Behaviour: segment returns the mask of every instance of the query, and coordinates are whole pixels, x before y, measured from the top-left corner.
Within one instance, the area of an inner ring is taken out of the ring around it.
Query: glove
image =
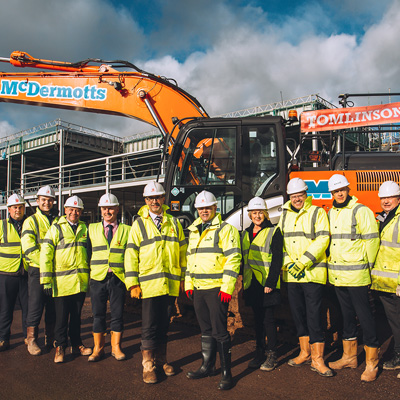
[[[186,294],[189,299],[193,301],[193,290],[186,290]]]
[[[51,284],[47,284],[43,285],[43,291],[45,295],[51,297],[52,295],[52,289]]]
[[[139,285],[137,285],[132,287],[131,286],[130,292],[131,298],[133,298],[140,299],[142,295],[142,292]]]
[[[304,269],[305,267],[303,264],[299,263],[294,263],[290,265],[289,264],[288,271],[295,279],[299,279],[304,277],[305,275]]]
[[[396,288],[396,296],[400,297],[400,284],[398,284]]]
[[[220,291],[218,295],[220,298],[221,302],[225,303],[229,303],[232,297],[233,296],[224,292]]]

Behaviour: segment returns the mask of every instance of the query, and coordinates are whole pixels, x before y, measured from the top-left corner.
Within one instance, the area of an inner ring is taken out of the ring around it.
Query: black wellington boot
[[[231,343],[230,339],[224,342],[217,342],[217,346],[219,353],[220,357],[221,369],[221,380],[218,388],[221,390],[230,390],[233,386],[233,381],[231,373]]]
[[[212,336],[201,336],[201,349],[203,360],[202,364],[198,370],[194,371],[190,371],[186,374],[187,378],[192,379],[199,379],[214,375],[215,373],[215,365],[216,359],[217,343]]]

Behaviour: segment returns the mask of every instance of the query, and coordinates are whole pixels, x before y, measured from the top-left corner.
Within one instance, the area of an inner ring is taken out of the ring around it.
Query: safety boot
[[[63,363],[64,361],[65,351],[64,347],[60,346],[57,346],[56,349],[55,357],[54,359],[54,363]]]
[[[393,358],[383,363],[383,369],[387,370],[391,370],[400,369],[400,352],[395,352]]]
[[[122,332],[119,332],[111,331],[111,347],[112,345],[111,355],[118,361],[125,360],[126,358],[125,354],[121,351],[120,345],[122,337]]]
[[[343,340],[343,353],[342,358],[334,362],[329,362],[329,367],[332,369],[357,368],[357,340]]]
[[[261,368],[260,367],[265,360],[265,351],[264,347],[258,346],[257,345],[254,359],[251,360],[248,364],[248,368],[255,369]]]
[[[265,361],[260,367],[261,370],[269,372],[275,369],[278,363],[277,362],[277,355],[276,351],[272,350],[268,350],[270,351],[267,351],[267,356]]]
[[[28,352],[32,355],[37,356],[41,354],[41,350],[37,344],[38,332],[38,327],[27,327],[27,346]]]
[[[142,354],[143,362],[142,360],[143,370],[143,379],[144,383],[147,383],[152,384],[157,383],[157,378],[154,360],[154,350],[142,350]]]
[[[155,353],[155,364],[157,369],[162,368],[166,376],[172,376],[176,374],[172,365],[168,364],[167,359],[167,343],[158,346]]]
[[[102,359],[104,356],[105,337],[105,333],[94,333],[93,331],[94,345],[94,346],[92,354],[88,357],[88,362],[96,362]]]
[[[320,376],[327,377],[331,377],[334,375],[333,374],[332,370],[328,368],[325,364],[323,357],[324,351],[324,345],[326,345],[322,342],[317,342],[319,343],[315,343],[311,344],[311,357],[312,361],[311,366],[311,370],[317,372]]]
[[[8,350],[10,346],[10,344],[8,340],[0,340],[0,352]]]
[[[187,378],[192,379],[199,379],[215,375],[215,367],[217,347],[216,340],[211,336],[202,336],[201,339],[202,364],[196,371],[190,371],[186,374]]]
[[[291,366],[298,367],[304,364],[310,364],[311,358],[311,351],[309,341],[309,336],[301,336],[303,337],[299,337],[300,351],[299,355],[296,357],[288,361],[288,365]]]
[[[229,338],[226,342],[217,342],[217,346],[220,357],[221,371],[221,380],[219,383],[218,389],[223,390],[230,390],[233,386],[233,381],[231,373],[231,342]]]
[[[55,324],[53,323],[49,323],[45,324],[45,346],[48,351],[50,351],[53,346],[54,338],[54,330]]]
[[[378,372],[378,367],[379,357],[378,359],[379,348],[374,348],[366,346],[364,346],[365,351],[366,355],[366,366],[365,370],[361,376],[361,381],[367,382],[371,382],[375,380]]]
[[[78,346],[71,346],[71,354],[75,355],[90,356],[92,353],[92,349],[88,347],[86,347],[82,344]]]

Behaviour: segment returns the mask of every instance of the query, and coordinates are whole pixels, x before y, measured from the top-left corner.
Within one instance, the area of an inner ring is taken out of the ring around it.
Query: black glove
[[[47,287],[44,287],[43,290],[44,294],[47,296],[51,297],[52,295],[52,288],[50,287],[51,288]]]

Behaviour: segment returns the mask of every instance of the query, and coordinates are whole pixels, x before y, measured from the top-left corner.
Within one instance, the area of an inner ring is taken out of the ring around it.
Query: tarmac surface
[[[106,337],[105,358],[98,363],[88,363],[87,357],[73,356],[66,351],[67,356],[64,364],[57,364],[53,362],[55,350],[37,357],[29,355],[24,344],[21,329],[21,313],[17,309],[14,314],[10,350],[0,353],[0,400],[27,399],[31,400],[98,399],[104,400],[147,399],[294,399],[323,399],[336,400],[357,399],[392,400],[400,398],[400,379],[396,378],[398,371],[380,371],[377,381],[370,383],[362,383],[360,378],[365,366],[364,353],[359,345],[359,368],[338,371],[333,378],[324,378],[311,371],[309,365],[296,368],[287,365],[287,361],[298,353],[298,346],[281,343],[279,349],[279,366],[272,372],[248,369],[247,364],[252,358],[255,345],[254,338],[237,330],[233,338],[232,357],[232,372],[236,386],[229,391],[218,391],[219,375],[199,380],[190,380],[186,378],[186,372],[197,368],[201,365],[200,342],[200,333],[197,325],[184,323],[178,317],[172,322],[169,334],[168,359],[178,373],[174,376],[167,378],[159,374],[159,383],[151,385],[143,383],[140,347],[141,322],[140,314],[127,308],[125,315],[125,328],[122,347],[127,356],[125,361],[116,361],[110,354],[110,335]],[[82,314],[82,338],[85,346],[93,346],[91,331],[92,323],[90,301],[87,297]],[[380,355],[382,361],[390,358],[391,345],[390,337],[381,333],[387,330],[386,322],[378,324],[383,344]],[[327,348],[325,354],[325,361],[335,361],[341,355],[341,349]],[[39,344],[42,348],[44,343],[42,323],[39,333]]]

